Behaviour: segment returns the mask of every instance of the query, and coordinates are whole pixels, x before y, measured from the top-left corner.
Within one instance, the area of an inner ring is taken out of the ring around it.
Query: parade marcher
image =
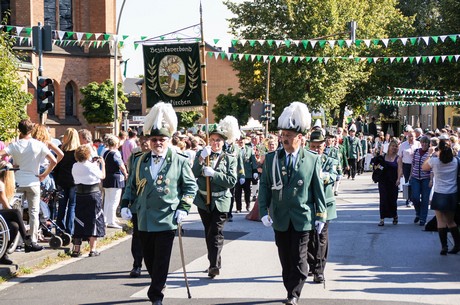
[[[283,283],[287,293],[287,298],[283,304],[297,304],[297,302],[308,274],[307,248],[310,232],[315,228],[320,234],[326,221],[326,208],[323,184],[321,177],[321,160],[319,156],[300,147],[301,137],[310,129],[311,117],[306,104],[298,102],[294,102],[285,108],[278,120],[278,127],[281,131],[281,135],[283,148],[266,155],[262,173],[259,197],[259,211],[263,224],[268,227],[273,226],[276,244],[282,268]]]
[[[332,134],[328,133],[326,136],[326,143],[325,154],[330,158],[337,159],[337,173],[336,180],[333,186],[334,196],[338,196],[338,193],[341,180],[342,179],[344,170],[348,167],[348,161],[346,157],[346,153],[343,145],[339,144],[338,141],[337,135]]]
[[[132,237],[131,242],[131,253],[133,257],[133,267],[129,275],[134,278],[141,276],[142,263],[143,257],[142,250],[142,246],[139,237],[138,223],[137,212],[135,205],[136,201],[130,204],[129,200],[122,200],[121,205],[121,215],[124,220],[131,220],[133,229]],[[139,146],[141,150],[136,152],[132,153],[128,161],[128,167],[132,169],[134,168],[137,158],[151,151],[149,138],[143,135],[139,137]]]
[[[377,130],[377,126],[375,122],[375,120],[376,120],[374,116],[371,117],[371,122],[369,124],[369,135],[372,135],[374,139],[378,136]]]
[[[321,158],[322,167],[321,178],[323,182],[326,201],[327,213],[327,220],[320,234],[315,231],[311,231],[309,239],[308,250],[309,273],[312,273],[314,277],[314,282],[319,283],[324,282],[324,271],[327,260],[329,246],[328,231],[330,220],[337,218],[336,207],[336,203],[333,191],[333,186],[336,180],[338,160],[324,154],[325,146],[325,139],[320,131],[313,131],[310,136],[310,150],[318,154]]]
[[[362,132],[358,132],[358,137],[360,141],[361,147],[361,151],[362,153],[359,160],[358,159],[357,170],[357,174],[360,175],[364,173],[364,168],[365,158],[367,154],[368,146],[367,141]]]
[[[138,157],[132,167],[123,198],[123,206],[129,206],[134,204],[138,220],[138,227],[144,261],[151,279],[150,286],[147,293],[149,299],[155,305],[161,305],[164,295],[162,291],[166,283],[174,239],[178,226],[187,215],[196,193],[197,186],[188,161],[187,156],[180,154],[170,147],[170,140],[177,128],[177,117],[171,104],[158,102],[150,111],[145,120],[143,132],[150,135],[151,150]],[[124,211],[125,216],[132,216],[129,209]]]
[[[242,151],[245,147],[244,142],[244,137],[242,132],[239,138],[235,141],[238,143],[226,143],[226,150],[229,154],[233,154],[237,159],[237,165],[238,181],[235,187],[231,188],[230,191],[232,195],[231,199],[231,203],[230,210],[228,214],[228,221],[231,222],[233,221],[233,208],[235,200],[235,189],[238,184],[242,185],[246,182],[244,164]],[[239,197],[240,199],[240,211],[241,209],[241,193]],[[250,191],[248,194],[249,201],[250,199]]]
[[[344,138],[344,145],[348,160],[349,167],[348,174],[348,180],[351,177],[353,181],[357,172],[357,163],[360,159],[362,155],[362,149],[361,142],[356,136],[356,128],[352,125],[349,130],[349,136]]]
[[[207,146],[197,153],[192,170],[197,179],[199,190],[194,202],[198,209],[205,231],[205,237],[208,254],[209,266],[207,270],[209,278],[213,278],[220,274],[220,270],[222,266],[221,256],[224,240],[223,230],[230,208],[230,202],[231,196],[230,189],[235,186],[237,179],[237,158],[223,150],[225,140],[234,139],[240,133],[235,117],[227,116],[217,124],[209,126],[209,140],[210,146]],[[210,189],[206,188],[206,179],[210,179]],[[206,160],[209,156],[210,162],[208,166]],[[209,191],[211,199],[207,198]]]
[[[242,212],[242,194],[244,190],[244,196],[246,212],[250,210],[251,194],[251,186],[253,181],[258,179],[257,162],[254,149],[248,145],[242,145],[240,148],[240,157],[242,158],[243,162],[245,176],[239,179],[239,180],[235,187],[235,196],[236,208],[237,212]]]

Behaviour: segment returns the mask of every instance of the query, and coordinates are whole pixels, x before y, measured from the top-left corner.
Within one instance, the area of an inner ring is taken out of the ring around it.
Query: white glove
[[[201,151],[200,157],[204,159],[211,155],[211,146],[207,146],[202,148],[204,149]]]
[[[186,211],[177,209],[175,213],[175,217],[177,224],[179,224],[184,220],[187,215],[188,215]]]
[[[264,226],[268,227],[272,226],[273,221],[272,220],[270,216],[268,215],[266,215],[262,217],[261,220],[264,225]]]
[[[125,207],[121,209],[120,213],[123,220],[130,220],[132,217],[132,213],[129,208]]]
[[[245,182],[245,178],[240,178],[239,181],[240,185],[243,185]]]
[[[320,234],[321,234],[322,231],[325,225],[325,222],[324,222],[317,220],[315,222],[315,227],[319,235]]]
[[[258,179],[258,173],[253,173],[253,179],[256,180]]]
[[[209,177],[213,177],[215,173],[215,171],[212,167],[208,166],[206,166],[203,168],[203,172],[204,176]]]

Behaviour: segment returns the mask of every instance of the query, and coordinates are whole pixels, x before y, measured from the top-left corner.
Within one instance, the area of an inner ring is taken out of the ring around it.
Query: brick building
[[[111,125],[103,128],[88,125],[83,116],[83,110],[79,103],[81,97],[80,88],[94,81],[100,83],[114,77],[114,42],[96,46],[89,43],[53,44],[51,52],[44,52],[42,65],[43,69],[42,75],[53,80],[55,94],[54,99],[55,108],[53,112],[44,115],[45,122],[50,128],[52,134],[57,136],[63,134],[68,127],[80,128],[88,128],[97,136],[103,133],[112,131]],[[110,34],[116,32],[116,0],[98,0],[86,1],[64,0],[0,0],[0,6],[2,17],[6,10],[10,10],[11,14],[7,23],[13,26],[30,28],[39,24],[50,25],[53,31],[53,39],[62,41],[66,39],[76,41],[79,32],[81,37],[82,33],[91,33]],[[228,93],[230,88],[234,94],[239,90],[238,79],[230,61],[206,57],[207,69],[209,112],[209,122],[214,122],[214,116],[211,110],[218,95]],[[21,74],[27,79],[25,83],[28,91],[34,94],[34,88],[38,74],[39,59],[30,46],[16,45],[16,49],[26,54],[24,65],[28,69],[21,69]],[[36,100],[28,106],[27,113],[34,122],[39,122]],[[119,54],[116,68],[118,83],[122,79],[119,65],[122,59]],[[72,37],[58,37],[58,32],[65,33],[74,33]],[[145,101],[143,101],[142,114],[147,112]],[[208,45],[206,49],[213,49]]]
[[[52,52],[44,52],[42,65],[43,69],[43,75],[53,80],[55,94],[54,98],[55,108],[54,112],[45,116],[45,123],[50,126],[52,134],[61,135],[67,127],[86,128],[94,130],[94,126],[88,126],[82,114],[83,110],[79,104],[81,97],[80,88],[94,81],[99,83],[109,79],[113,79],[114,63],[113,44],[108,43],[103,46],[94,47],[87,44],[75,45],[71,44],[59,46],[53,43]],[[57,39],[55,31],[90,33],[114,33],[116,27],[115,23],[116,17],[116,0],[108,0],[76,1],[70,0],[1,0],[1,7],[2,17],[6,10],[10,10],[11,14],[7,23],[17,27],[29,27],[36,26],[39,22],[43,25],[51,25],[54,35],[53,39]],[[26,61],[34,68],[27,70],[21,69],[22,74],[26,74],[29,84],[29,88],[35,84],[39,66],[38,56],[32,52],[32,48],[18,45],[14,48],[26,54]],[[34,122],[38,122],[37,105],[35,99],[32,104],[28,106],[27,113]],[[119,74],[119,65],[117,69]]]

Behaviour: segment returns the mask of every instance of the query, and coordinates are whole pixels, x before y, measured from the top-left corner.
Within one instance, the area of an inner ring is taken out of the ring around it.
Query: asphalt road
[[[320,305],[377,304],[405,305],[414,304],[460,304],[460,255],[439,256],[440,245],[436,233],[422,231],[422,227],[413,224],[414,210],[405,207],[403,199],[399,203],[399,224],[394,226],[388,220],[384,227],[378,227],[378,193],[368,173],[354,181],[344,180],[342,190],[337,200],[339,218],[330,225],[330,255],[326,270],[326,286],[312,283],[312,278],[307,280],[299,304],[316,304]],[[204,272],[207,265],[205,245],[198,214],[194,210],[184,224],[185,231],[184,244],[188,275],[193,299],[188,299],[181,267],[179,249],[176,238],[165,295],[164,304],[220,304],[280,304],[285,295],[280,275],[281,270],[271,229],[267,229],[259,222],[247,221],[242,214],[234,214],[234,222],[226,225],[225,233],[226,241],[223,253],[223,267],[220,275],[211,281]],[[130,252],[130,239],[127,238],[102,251],[101,256],[92,258],[86,257],[70,260],[31,276],[27,280],[19,279],[17,284],[9,283],[0,285],[0,304],[149,304],[146,293],[150,280],[145,270],[141,278],[133,279],[127,277],[132,263]]]

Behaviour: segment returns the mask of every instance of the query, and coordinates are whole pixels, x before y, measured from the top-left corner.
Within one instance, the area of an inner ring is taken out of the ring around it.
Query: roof
[[[125,95],[132,96],[139,96],[141,93],[141,88],[138,86],[142,83],[139,82],[143,79],[141,78],[126,78],[123,83],[124,91]]]

